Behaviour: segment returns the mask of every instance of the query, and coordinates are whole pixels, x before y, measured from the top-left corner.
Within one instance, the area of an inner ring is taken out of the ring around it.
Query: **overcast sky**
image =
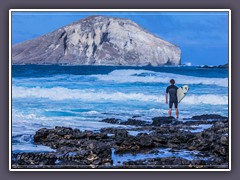
[[[182,55],[181,60],[182,64],[189,62],[193,65],[218,65],[228,63],[228,12],[14,12],[12,15],[12,43],[14,44],[28,40],[53,31],[68,24],[91,15],[103,15],[116,17],[127,18],[132,20],[146,29],[150,32],[180,47],[182,51]]]

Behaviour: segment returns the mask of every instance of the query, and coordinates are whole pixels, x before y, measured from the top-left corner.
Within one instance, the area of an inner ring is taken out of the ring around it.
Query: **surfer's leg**
[[[171,116],[172,114],[172,110],[173,102],[171,101],[169,101],[169,108],[168,115]]]
[[[178,108],[175,109],[176,113],[176,118],[179,118],[179,113]]]
[[[172,110],[173,109],[169,108],[168,113],[169,116],[173,115],[172,114]]]
[[[176,118],[179,118],[178,103],[179,102],[174,102],[176,114]]]

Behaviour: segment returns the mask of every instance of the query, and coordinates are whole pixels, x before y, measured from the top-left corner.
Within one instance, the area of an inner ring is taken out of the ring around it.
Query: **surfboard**
[[[181,101],[186,95],[189,89],[189,86],[187,85],[185,85],[183,86],[179,88],[178,87],[177,93],[178,103],[182,102]]]

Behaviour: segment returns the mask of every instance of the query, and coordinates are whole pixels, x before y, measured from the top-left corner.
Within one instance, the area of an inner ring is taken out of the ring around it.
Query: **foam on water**
[[[54,150],[49,147],[41,145],[26,144],[22,145],[23,144],[17,144],[19,145],[14,145],[12,148],[12,152],[14,153],[29,152],[55,152],[55,150]]]
[[[29,134],[23,134],[19,135],[16,135],[12,136],[12,142],[13,144],[22,143],[31,143],[33,140],[33,135]]]
[[[128,70],[115,70],[110,73],[106,75],[92,75],[92,77],[96,77],[98,79],[102,81],[113,81],[116,83],[133,83],[137,82],[148,83],[167,83],[168,85],[169,79],[175,78],[176,82],[181,82],[181,84],[196,84],[215,85],[224,87],[228,87],[228,78],[211,78],[201,77],[189,76],[177,74],[169,73],[157,72],[145,70],[136,70],[130,69]]]
[[[128,130],[128,134],[134,136],[136,136],[141,133],[145,133],[148,134],[152,132],[153,131],[145,130],[138,131],[136,130]]]
[[[12,98],[44,98],[57,101],[62,100],[75,100],[92,101],[96,102],[97,101],[135,101],[152,102],[165,103],[165,95],[158,96],[160,95],[152,95],[140,93],[132,93],[114,92],[98,91],[90,89],[88,90],[70,89],[61,87],[49,88],[42,88],[38,87],[34,88],[29,88],[13,86],[12,91]],[[181,103],[192,104],[202,104],[223,105],[228,105],[228,96],[209,94],[204,95],[187,95]]]
[[[97,80],[101,81],[119,83],[164,83],[168,84],[170,79],[174,78],[177,82],[181,82],[181,84],[186,84],[190,85],[192,84],[199,85],[197,84],[208,85],[214,85],[222,87],[228,87],[228,78],[199,77],[172,73],[161,72],[157,72],[148,70],[123,69],[121,70],[115,70],[107,74],[82,75],[67,75],[69,74],[56,75],[48,77],[39,77],[17,78],[13,78],[13,84],[21,84],[27,86],[28,84],[31,88],[35,83],[36,85],[40,81],[49,86],[52,84],[58,85],[62,84],[63,85],[71,84],[71,86],[75,85],[88,85]]]
[[[212,127],[212,124],[199,124],[201,125],[191,126],[192,127],[197,128],[194,130],[189,130],[194,133],[201,132]]]

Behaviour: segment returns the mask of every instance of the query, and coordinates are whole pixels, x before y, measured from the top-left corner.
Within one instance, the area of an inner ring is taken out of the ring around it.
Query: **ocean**
[[[47,147],[34,145],[33,140],[33,136],[38,129],[43,128],[52,128],[56,126],[63,126],[75,128],[82,130],[90,130],[99,131],[100,128],[118,126],[98,121],[107,118],[116,118],[124,121],[135,116],[137,119],[151,122],[152,117],[168,115],[168,106],[165,102],[165,94],[166,88],[169,84],[169,80],[173,78],[176,82],[176,86],[180,87],[185,84],[189,85],[190,89],[187,95],[179,104],[180,120],[184,118],[189,118],[195,115],[210,114],[218,114],[224,116],[228,116],[228,69],[212,68],[202,68],[194,66],[174,66],[152,67],[148,66],[144,67],[108,66],[79,66],[23,65],[12,65],[12,148],[13,152],[34,152],[38,151],[43,152],[54,151]],[[173,109],[173,114],[175,117],[175,112]]]

